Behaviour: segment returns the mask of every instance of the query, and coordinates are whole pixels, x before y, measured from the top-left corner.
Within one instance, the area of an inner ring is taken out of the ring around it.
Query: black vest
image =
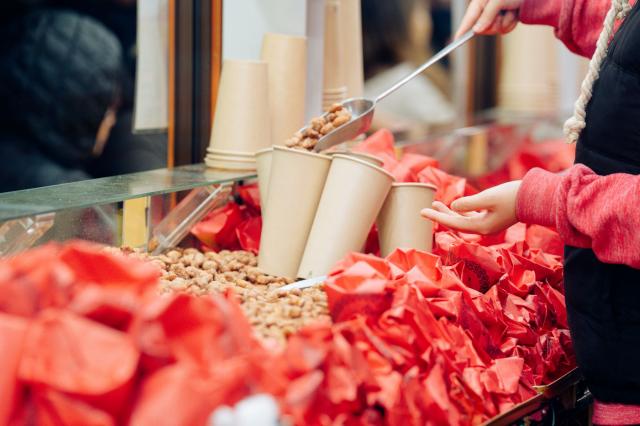
[[[621,265],[601,263],[591,250],[565,247],[565,289],[569,322],[578,364],[594,397],[603,402],[630,404],[640,404],[640,270]],[[640,8],[636,4],[610,44],[608,55],[600,69],[600,76],[593,88],[593,96],[587,108],[586,125],[577,144],[576,163],[583,163],[600,175],[619,173],[640,174]],[[640,247],[629,247],[630,250],[640,250]],[[628,232],[640,232],[637,228]]]

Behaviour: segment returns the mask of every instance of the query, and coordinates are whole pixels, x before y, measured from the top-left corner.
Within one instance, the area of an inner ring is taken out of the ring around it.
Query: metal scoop
[[[364,133],[370,128],[373,117],[376,104],[434,64],[465,43],[475,36],[474,31],[469,31],[444,48],[413,72],[395,84],[377,97],[374,101],[363,98],[354,98],[346,100],[342,103],[343,107],[351,113],[352,119],[347,123],[332,131],[320,138],[315,147],[314,151],[318,152],[326,150],[338,144],[351,140]]]

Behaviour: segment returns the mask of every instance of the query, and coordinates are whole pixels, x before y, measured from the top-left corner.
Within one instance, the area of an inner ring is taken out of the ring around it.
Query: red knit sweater
[[[538,169],[533,169],[524,177],[517,199],[517,216],[520,221],[555,227],[566,243],[574,247],[591,248],[602,262],[628,265],[640,269],[640,190],[640,176],[624,174],[615,174],[608,176],[599,176],[583,165],[575,165],[564,175],[560,176]],[[556,36],[573,52],[589,57],[593,54],[598,37],[602,29],[604,18],[611,5],[611,0],[525,0],[520,12],[520,21],[530,24],[542,24],[554,27]],[[596,401],[594,408],[593,423],[600,425],[617,425],[640,424],[640,406],[601,403]]]

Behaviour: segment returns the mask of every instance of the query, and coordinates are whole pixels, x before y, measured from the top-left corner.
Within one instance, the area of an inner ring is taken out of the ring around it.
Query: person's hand
[[[486,190],[475,195],[461,198],[451,203],[451,209],[440,202],[434,202],[432,208],[426,208],[421,211],[421,215],[426,218],[435,221],[448,227],[459,231],[486,235],[501,231],[516,223],[516,200],[521,181],[512,181]]]
[[[455,35],[455,39],[473,28],[476,33],[483,34],[503,34],[512,31],[515,27],[518,21],[519,10],[522,5],[524,0],[472,0]]]

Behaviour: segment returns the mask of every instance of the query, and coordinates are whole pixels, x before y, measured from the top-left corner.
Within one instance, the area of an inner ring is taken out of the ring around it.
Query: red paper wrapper
[[[260,238],[262,225],[262,221],[261,217],[252,217],[242,222],[236,230],[237,239],[242,249],[257,254],[260,246]]]
[[[0,352],[0,362],[2,366],[0,377],[0,424],[9,424],[9,420],[12,414],[21,403],[21,385],[18,380],[17,374],[20,361],[22,357],[24,342],[28,325],[28,322],[22,318],[0,313],[0,340],[2,343],[2,349]]]
[[[124,405],[130,397],[132,381],[138,367],[139,353],[130,338],[125,334],[62,310],[49,309],[42,312],[33,322],[27,330],[18,376],[20,380],[38,387],[43,387],[74,395],[91,403],[116,416],[122,414]]]
[[[481,237],[437,228],[434,253],[398,249],[384,260],[373,255],[349,254],[331,272],[325,286],[333,324],[312,324],[295,333],[280,352],[257,341],[232,292],[208,297],[160,296],[156,293],[158,270],[144,262],[108,253],[90,243],[51,244],[0,262],[0,338],[7,343],[0,385],[0,423],[61,425],[74,424],[107,425],[128,423],[138,425],[205,424],[211,412],[221,405],[232,405],[253,393],[266,392],[277,397],[283,413],[294,425],[464,425],[481,423],[535,395],[532,386],[549,383],[575,366],[562,291],[562,242],[552,229],[518,224],[499,234]],[[257,252],[261,224],[256,186],[239,188],[239,200],[213,212],[191,231],[210,249],[243,249]],[[385,167],[401,180],[430,182],[439,185],[437,199],[447,203],[476,191],[464,180],[437,169],[437,163],[428,157],[408,154],[397,160],[390,132],[379,131],[356,149],[383,158]],[[536,158],[555,158],[553,168],[564,164],[549,149]],[[373,228],[367,248],[377,254]]]
[[[227,249],[232,250],[240,248],[237,238],[236,229],[243,220],[242,209],[235,203],[231,202],[223,207],[216,209],[210,213],[199,223],[190,232],[206,246],[213,250],[218,250]]]

